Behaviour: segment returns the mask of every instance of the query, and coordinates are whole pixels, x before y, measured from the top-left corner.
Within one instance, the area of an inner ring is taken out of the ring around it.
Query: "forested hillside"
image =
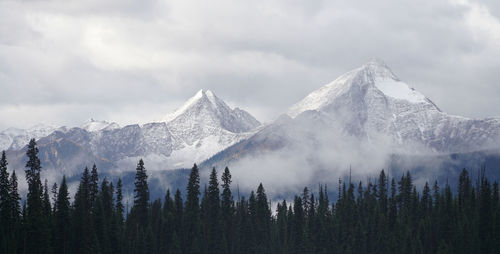
[[[410,171],[398,179],[389,179],[383,170],[376,181],[364,183],[338,181],[338,196],[329,198],[327,186],[319,185],[316,190],[306,188],[292,200],[284,200],[273,206],[261,183],[248,197],[242,196],[233,185],[229,169],[225,167],[220,178],[215,168],[211,172],[208,183],[201,183],[198,167],[194,164],[185,190],[168,190],[163,200],[150,200],[147,169],[143,160],[137,163],[133,204],[129,210],[124,206],[121,179],[114,183],[99,177],[97,167],[85,168],[76,193],[69,193],[65,176],[60,183],[49,183],[40,179],[41,166],[35,141],[31,140],[26,154],[27,160],[25,174],[29,188],[26,197],[20,198],[16,172],[9,173],[5,151],[0,160],[0,253],[202,253],[439,253],[497,253],[500,248],[500,211],[498,182],[491,183],[484,175],[484,170],[473,180],[465,168],[460,175],[457,191],[453,193],[448,182],[443,189],[437,182],[428,183],[420,190],[414,185]]]

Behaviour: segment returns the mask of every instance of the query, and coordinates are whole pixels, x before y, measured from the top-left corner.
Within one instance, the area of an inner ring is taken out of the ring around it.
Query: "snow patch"
[[[420,93],[409,87],[406,83],[392,79],[379,79],[375,81],[375,86],[383,93],[387,96],[397,99],[401,100],[405,100],[414,103],[419,103],[426,102],[426,97]]]
[[[204,92],[203,89],[200,89],[194,96],[189,99],[179,108],[172,113],[169,114],[164,117],[163,122],[169,122],[181,115],[188,109],[203,97]]]

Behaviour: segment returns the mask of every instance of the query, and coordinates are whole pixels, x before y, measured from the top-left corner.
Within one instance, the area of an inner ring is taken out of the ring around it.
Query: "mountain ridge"
[[[325,152],[350,156],[355,160],[363,161],[368,154],[373,153],[385,158],[393,154],[412,154],[416,155],[466,153],[497,148],[500,137],[500,118],[472,119],[448,114],[444,112],[428,98],[399,79],[383,61],[371,60],[358,68],[347,72],[331,82],[313,91],[295,104],[285,113],[275,121],[264,127],[251,137],[225,149],[204,163],[208,167],[222,167],[230,165],[243,166],[237,162],[252,159],[256,160],[271,153],[279,153],[279,157],[288,157],[292,158],[303,157],[301,162],[314,161],[318,163],[318,168],[331,167],[334,162],[331,157],[344,162],[343,167],[351,162],[344,161],[341,155],[319,158],[315,153]],[[385,164],[383,160],[371,165],[382,168]],[[283,155],[284,151],[292,151]]]
[[[251,131],[261,125],[256,119],[245,111],[238,108],[232,109],[211,91],[200,90],[196,95],[191,98],[175,112],[176,116],[168,121],[153,122],[140,125],[134,124],[121,127],[117,124],[91,119],[78,127],[53,127],[48,134],[35,137],[38,141],[43,167],[50,169],[59,169],[68,174],[78,171],[87,164],[95,163],[104,170],[118,169],[125,170],[133,170],[135,164],[138,159],[143,157],[150,160],[154,169],[170,169],[188,167],[194,162],[204,160],[221,150],[250,135]],[[8,153],[13,154],[17,161],[10,164],[22,168],[22,151],[30,138],[26,134],[24,146],[10,148]]]

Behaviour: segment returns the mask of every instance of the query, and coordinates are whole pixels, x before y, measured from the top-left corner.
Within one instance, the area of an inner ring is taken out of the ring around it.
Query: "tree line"
[[[100,180],[96,166],[84,169],[76,192],[71,202],[65,176],[59,185],[55,184],[49,190],[48,181],[41,182],[41,167],[35,140],[30,140],[26,154],[28,159],[25,172],[29,192],[21,205],[15,170],[9,176],[5,151],[0,158],[0,253],[166,253],[170,254],[187,253],[213,254],[296,253],[498,253],[500,249],[500,211],[498,182],[492,184],[484,175],[484,171],[473,181],[465,168],[460,174],[457,192],[452,192],[448,183],[441,189],[437,182],[424,185],[422,191],[418,191],[408,171],[398,180],[387,177],[383,169],[376,181],[365,184],[339,181],[338,194],[335,201],[330,201],[326,185],[319,185],[317,194],[306,188],[291,201],[284,200],[278,203],[274,212],[262,184],[246,198],[234,195],[231,189],[231,175],[229,169],[225,168],[219,181],[216,169],[212,169],[208,184],[201,190],[199,169],[195,164],[191,170],[184,197],[178,188],[173,194],[168,189],[163,200],[150,201],[146,169],[141,158],[136,169],[133,205],[129,211],[123,205],[122,183],[120,179],[114,184],[105,178]]]

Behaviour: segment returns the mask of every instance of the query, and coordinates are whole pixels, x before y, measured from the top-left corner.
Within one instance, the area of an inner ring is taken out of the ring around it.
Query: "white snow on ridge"
[[[393,98],[401,100],[405,100],[413,103],[417,103],[426,102],[426,97],[403,82],[390,79],[377,79],[375,82],[375,86],[382,92],[386,95]]]
[[[375,140],[382,136],[388,137],[393,148],[398,152],[409,152],[414,154],[414,150],[450,153],[475,151],[497,146],[500,135],[500,119],[471,119],[450,115],[443,112],[431,101],[422,94],[416,91],[403,82],[380,60],[373,60],[360,67],[344,74],[332,82],[314,91],[296,104],[291,107],[287,114],[295,119],[305,111],[314,111],[318,112],[317,116],[328,116],[323,119],[332,121],[341,126],[344,134],[354,136],[362,140]],[[327,134],[328,130],[318,131]],[[304,114],[307,120],[308,114]]]
[[[56,130],[62,128],[53,125],[49,125],[40,123],[31,127],[27,129],[9,128],[1,132],[0,133],[0,150],[15,149],[20,149],[28,144],[29,140],[33,138],[38,139],[44,137],[48,135]]]
[[[189,108],[192,106],[199,100],[203,97],[204,91],[203,89],[200,89],[196,94],[185,102],[181,107],[177,109],[173,112],[166,115],[162,121],[165,122],[169,122],[173,120],[182,114]]]
[[[104,121],[97,121],[91,118],[91,119],[84,123],[81,128],[86,130],[90,132],[96,132],[102,130],[110,130],[115,129],[120,127],[119,125],[115,123],[111,123]]]

